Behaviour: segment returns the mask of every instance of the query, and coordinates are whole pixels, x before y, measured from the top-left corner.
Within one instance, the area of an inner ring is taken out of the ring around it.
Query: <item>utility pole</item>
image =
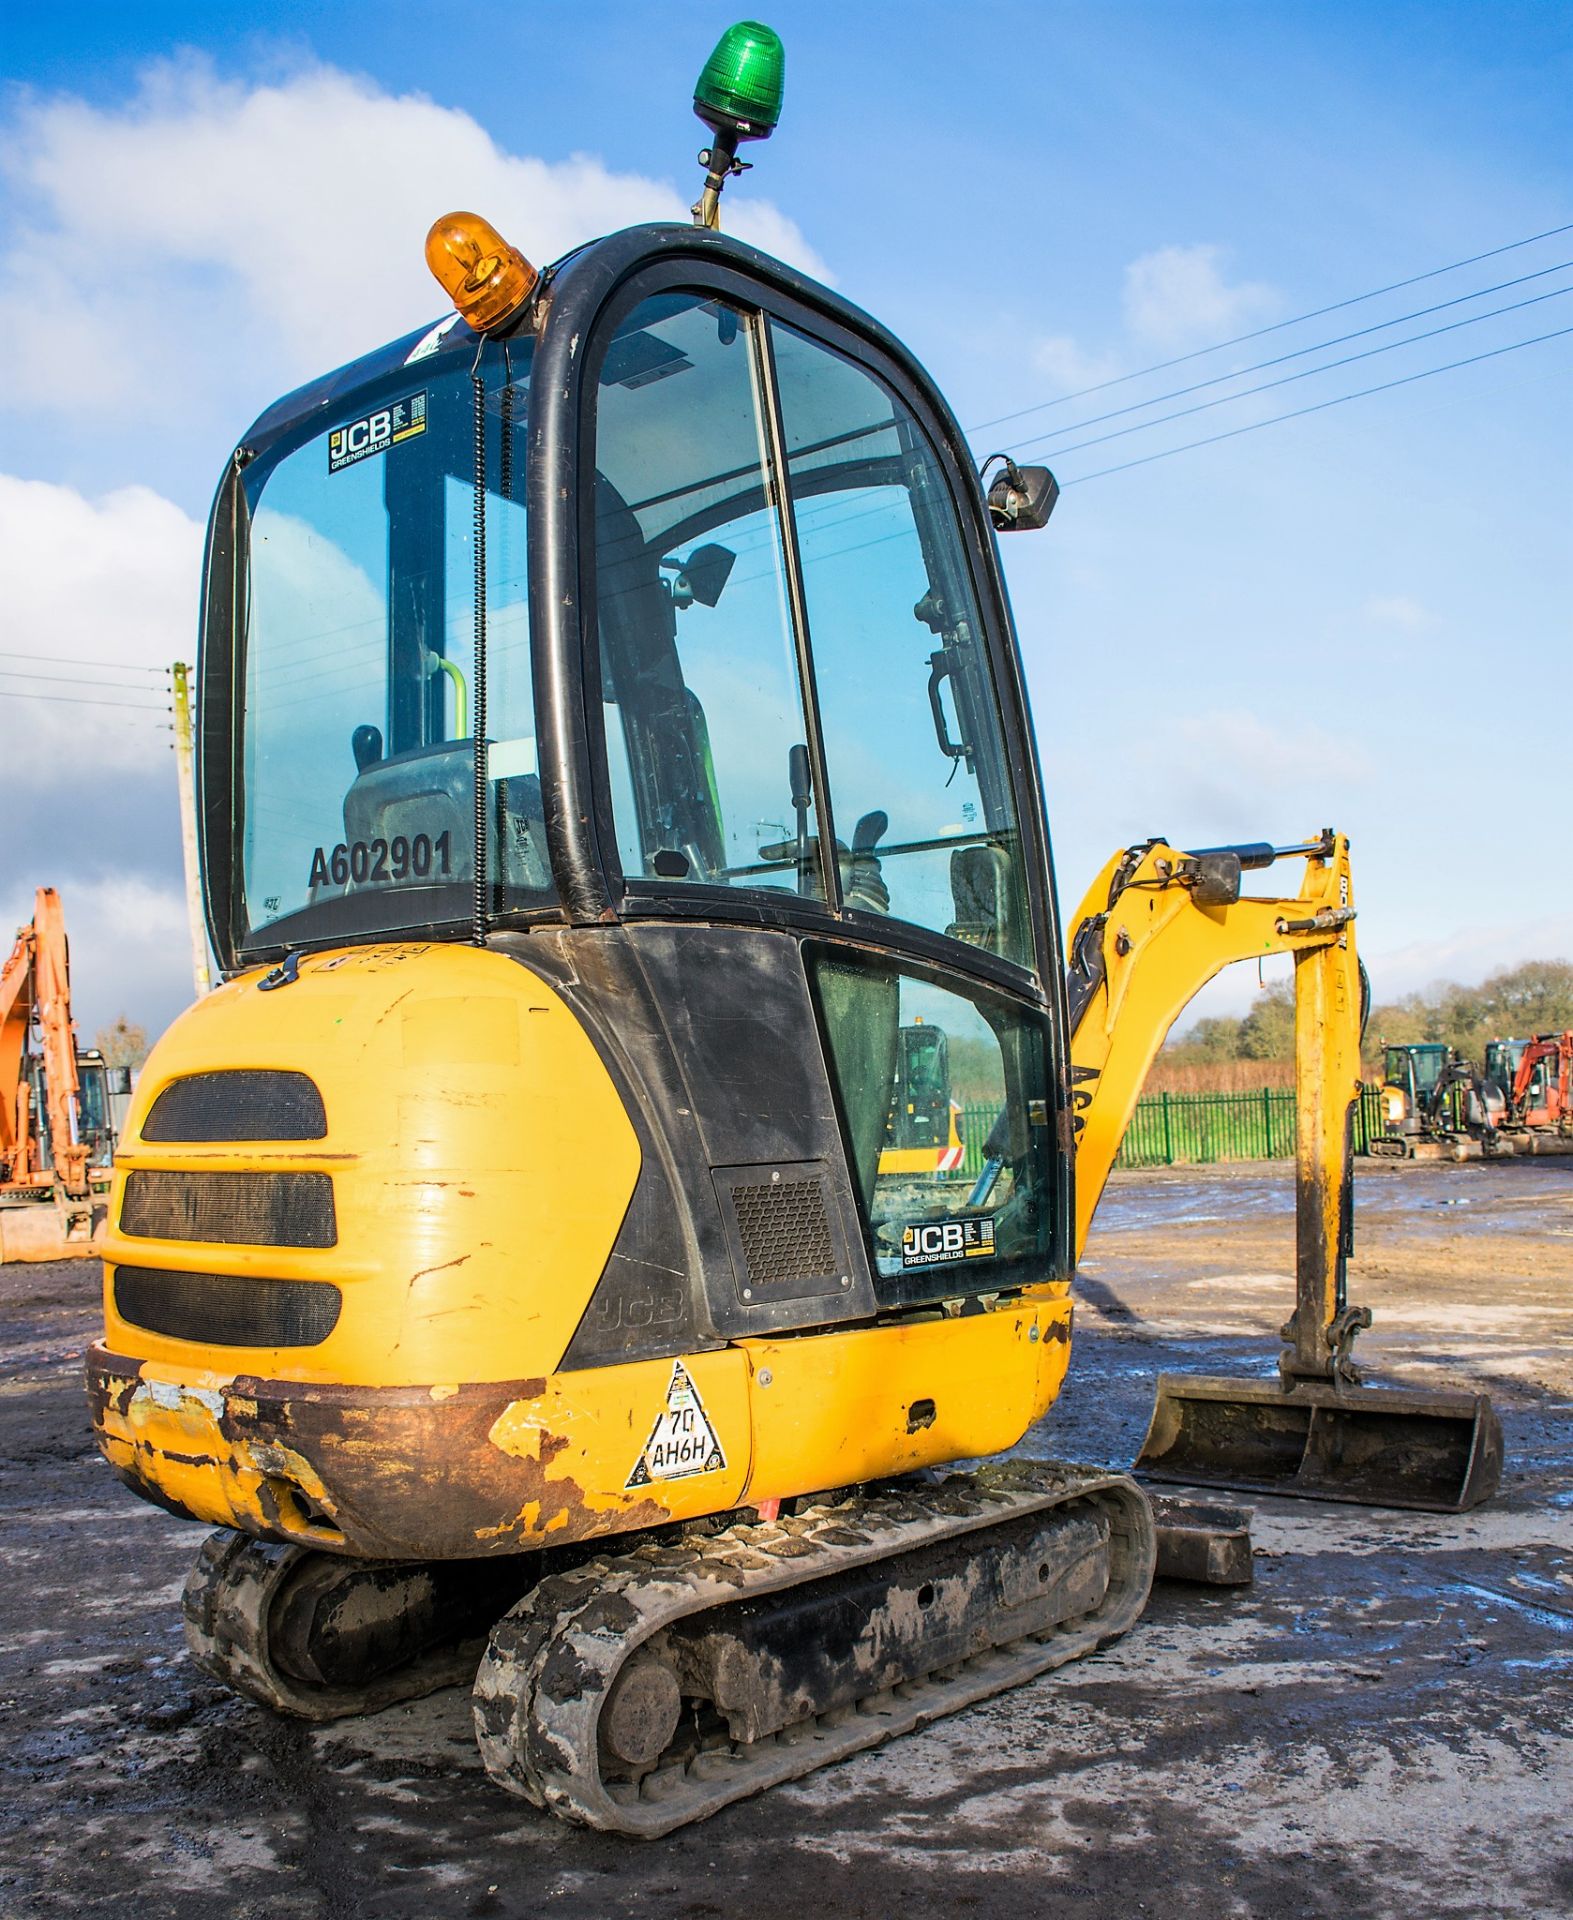
[[[174,703],[174,743],[176,756],[186,897],[192,947],[193,981],[198,998],[207,994],[212,987],[201,893],[195,800],[192,714],[190,698],[190,665],[177,660],[172,667]]]

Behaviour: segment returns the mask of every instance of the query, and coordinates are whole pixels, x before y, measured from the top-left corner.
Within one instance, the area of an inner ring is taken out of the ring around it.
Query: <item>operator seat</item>
[[[474,750],[471,741],[442,742],[364,763],[344,798],[345,840],[370,845],[401,837],[411,843],[421,834],[433,844],[446,832],[451,850],[448,871],[430,878],[450,884],[472,882],[474,870]],[[502,854],[498,867],[510,884],[534,890],[551,886],[540,780],[533,774],[493,779],[492,832]]]

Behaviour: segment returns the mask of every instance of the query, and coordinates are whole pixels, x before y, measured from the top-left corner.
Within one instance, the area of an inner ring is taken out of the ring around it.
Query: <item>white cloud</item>
[[[1210,763],[1224,763],[1256,791],[1275,784],[1290,786],[1312,779],[1330,787],[1362,780],[1376,771],[1369,756],[1343,738],[1311,725],[1279,727],[1246,710],[1214,710],[1178,719],[1173,725],[1176,771],[1187,767],[1193,772]]]
[[[1102,753],[1061,755],[1066,794],[1058,809],[1062,821],[1078,814],[1077,797],[1093,792],[1098,795],[1097,840],[1105,848],[1162,833],[1187,846],[1273,839],[1281,843],[1317,832],[1336,794],[1347,809],[1354,795],[1373,781],[1378,771],[1370,756],[1345,739],[1311,723],[1283,727],[1244,709],[1213,709],[1172,716],[1143,740],[1141,752],[1122,760],[1119,781],[1111,784]]]
[[[1423,604],[1411,596],[1397,594],[1386,596],[1378,596],[1368,599],[1361,608],[1362,617],[1370,623],[1408,634],[1419,633],[1435,624],[1434,617]]]
[[[1034,343],[1029,357],[1033,371],[1050,381],[1051,395],[1076,393],[1109,382],[1153,352],[1167,355],[1228,338],[1276,312],[1281,303],[1276,291],[1262,283],[1227,284],[1223,270],[1227,250],[1216,244],[1164,247],[1139,257],[1124,268],[1122,296],[1123,342],[1107,350],[1088,349],[1070,335],[1045,336]]]
[[[1573,910],[1562,910],[1537,919],[1502,923],[1467,922],[1437,929],[1424,940],[1386,948],[1374,948],[1365,955],[1379,997],[1385,1001],[1445,980],[1475,983],[1500,970],[1515,967],[1531,959],[1565,959],[1573,957]]]
[[[1044,337],[1033,346],[1031,361],[1034,370],[1047,378],[1056,393],[1068,394],[1082,391],[1115,377],[1122,370],[1118,355],[1085,352],[1069,335]]]
[[[0,791],[29,780],[69,780],[73,769],[156,768],[169,759],[170,734],[160,729],[168,696],[166,679],[144,670],[194,656],[203,530],[179,508],[146,487],[129,487],[91,501],[74,488],[0,474],[0,608],[4,608],[0,690]]]
[[[23,96],[5,136],[4,173],[30,210],[0,261],[0,347],[7,367],[6,398],[14,405],[69,412],[114,405],[152,415],[194,374],[193,357],[236,360],[262,342],[284,377],[302,378],[346,360],[438,313],[444,304],[424,265],[423,240],[432,218],[457,206],[485,213],[539,265],[604,232],[641,221],[686,219],[686,199],[672,183],[610,170],[592,154],[557,161],[505,152],[470,114],[415,94],[395,95],[331,67],[313,66],[276,85],[221,81],[205,61],[190,58],[150,68],[130,105],[105,110],[73,97]],[[796,226],[769,203],[736,191],[726,210],[732,231],[826,277]]]
[[[1126,328],[1139,346],[1166,353],[1212,343],[1240,332],[1271,316],[1280,305],[1275,291],[1262,283],[1227,284],[1222,271],[1226,250],[1216,245],[1167,246],[1140,257],[1125,268],[1123,298]]]

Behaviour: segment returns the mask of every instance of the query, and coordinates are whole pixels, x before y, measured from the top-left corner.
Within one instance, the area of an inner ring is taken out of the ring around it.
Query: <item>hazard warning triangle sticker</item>
[[[674,1363],[664,1409],[659,1415],[625,1485],[630,1488],[722,1469],[727,1465],[721,1444],[705,1410],[697,1389],[681,1362]]]

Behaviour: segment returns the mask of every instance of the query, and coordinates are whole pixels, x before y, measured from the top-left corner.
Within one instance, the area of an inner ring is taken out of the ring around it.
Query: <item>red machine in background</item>
[[[1506,1118],[1499,1124],[1518,1153],[1573,1153],[1573,1031],[1538,1035],[1523,1045],[1513,1077]]]
[[[78,1053],[71,1011],[67,938],[60,898],[55,888],[37,889],[33,921],[22,927],[0,974],[0,1261],[77,1257],[86,1251],[104,1215],[114,1141],[106,1066],[100,1053]]]

